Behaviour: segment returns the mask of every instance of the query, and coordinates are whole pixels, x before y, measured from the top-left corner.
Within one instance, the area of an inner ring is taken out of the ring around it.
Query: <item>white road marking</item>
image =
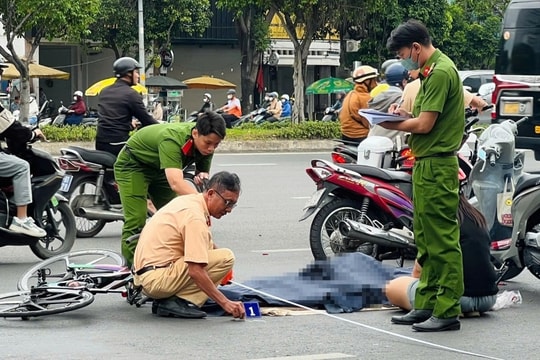
[[[249,157],[256,156],[264,156],[273,155],[271,156],[280,155],[296,155],[323,154],[328,155],[330,150],[325,151],[321,150],[322,151],[312,152],[254,152],[232,153],[217,153],[214,155],[225,156],[251,156]]]
[[[237,164],[231,163],[233,164],[219,164],[216,166],[223,167],[230,167],[249,166],[275,166],[279,165],[276,163],[235,163]]]
[[[259,252],[266,253],[271,253],[290,252],[296,252],[309,251],[312,249],[308,248],[293,248],[289,249],[278,249],[258,250],[253,250],[250,252],[259,253]]]
[[[312,197],[310,196],[296,196],[294,197],[291,198],[297,200],[302,200],[309,199]]]
[[[351,358],[355,356],[341,353],[328,353],[326,354],[315,354],[311,355],[293,356],[278,357],[266,358],[252,359],[255,360],[319,360],[338,359]]]

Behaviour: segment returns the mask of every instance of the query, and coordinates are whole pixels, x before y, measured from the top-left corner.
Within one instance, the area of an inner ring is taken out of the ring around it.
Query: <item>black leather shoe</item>
[[[429,319],[423,322],[413,324],[412,329],[419,332],[435,332],[453,330],[460,330],[460,322],[457,317],[455,318],[451,318],[443,319],[432,316]]]
[[[203,318],[207,316],[206,312],[202,311],[195,305],[183,299],[174,296],[166,299],[161,299],[157,301],[156,314],[159,316],[168,317],[195,318]]]
[[[430,318],[432,314],[432,310],[418,310],[414,309],[405,315],[399,316],[392,316],[391,322],[395,324],[408,325],[412,325],[416,323],[420,323],[425,321]]]

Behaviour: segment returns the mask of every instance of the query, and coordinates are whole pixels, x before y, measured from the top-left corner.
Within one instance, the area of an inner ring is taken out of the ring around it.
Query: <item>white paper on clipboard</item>
[[[390,121],[394,122],[408,119],[399,115],[392,114],[371,109],[362,109],[358,111],[359,115],[360,115],[367,119],[371,126],[379,124],[383,122]]]

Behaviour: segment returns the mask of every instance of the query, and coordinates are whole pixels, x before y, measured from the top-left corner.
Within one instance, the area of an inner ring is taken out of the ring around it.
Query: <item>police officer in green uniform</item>
[[[411,325],[415,331],[430,331],[459,330],[460,298],[464,292],[462,257],[459,242],[459,228],[456,216],[459,202],[458,163],[456,153],[460,146],[465,124],[463,88],[455,64],[439,50],[433,47],[427,28],[421,22],[410,20],[395,28],[387,42],[387,49],[395,52],[402,60],[402,64],[409,70],[420,69],[421,86],[411,114],[394,107],[390,110],[410,118],[402,122],[382,123],[385,128],[412,132],[409,143],[416,160],[413,171],[414,233],[418,251],[417,260],[423,269],[416,293],[414,308],[404,316],[392,316],[392,323]]]
[[[158,210],[176,196],[185,194],[196,193],[195,189],[184,180],[183,168],[195,163],[196,167],[195,183],[200,184],[208,176],[214,151],[226,135],[226,126],[222,116],[214,112],[206,112],[200,115],[196,123],[172,123],[152,125],[143,128],[135,133],[128,141],[118,156],[114,169],[115,178],[118,184],[125,219],[122,232],[122,253],[130,266],[132,263],[136,242],[125,243],[127,238],[140,232],[146,222],[147,210],[147,196],[151,199]]]

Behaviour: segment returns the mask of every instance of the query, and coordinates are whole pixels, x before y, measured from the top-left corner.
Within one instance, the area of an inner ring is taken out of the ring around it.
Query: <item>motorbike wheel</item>
[[[70,204],[75,214],[74,203],[79,207],[84,203],[88,202],[87,206],[93,206],[93,197],[96,192],[96,184],[94,178],[82,178],[72,187],[70,192],[67,195]],[[99,220],[91,220],[75,215],[76,227],[77,234],[75,235],[79,238],[88,238],[93,237],[99,233],[104,227],[106,225],[107,221],[101,219]],[[86,197],[81,201],[81,197],[77,200],[76,198],[81,195]],[[102,196],[106,197],[104,190],[102,190]]]
[[[67,203],[61,201],[56,208],[52,208],[49,204],[45,209],[42,219],[40,219],[44,229],[47,231],[47,235],[36,243],[30,246],[33,253],[41,259],[47,259],[53,256],[69,252],[73,246],[76,235],[75,218],[71,209]],[[54,228],[53,224],[57,225]]]
[[[372,256],[376,255],[376,246],[371,243],[365,243],[353,249],[343,247],[343,238],[338,227],[339,223],[344,219],[359,220],[361,213],[360,214],[361,202],[350,199],[337,198],[330,202],[320,209],[315,216],[311,225],[310,234],[310,245],[313,255],[316,260],[324,260],[337,254],[345,252],[360,252]],[[368,213],[364,218],[364,222],[372,223],[372,215]]]

